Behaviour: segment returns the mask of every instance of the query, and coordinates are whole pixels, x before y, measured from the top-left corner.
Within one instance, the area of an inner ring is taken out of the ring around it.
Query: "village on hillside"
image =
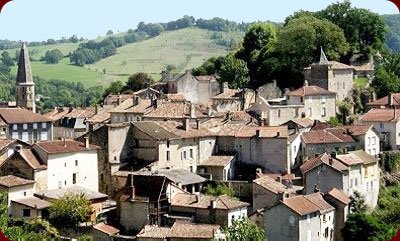
[[[342,240],[341,230],[349,213],[351,199],[355,194],[363,197],[369,210],[377,206],[381,173],[378,160],[382,151],[397,150],[400,144],[400,114],[398,94],[390,94],[384,98],[368,102],[368,111],[352,124],[335,126],[327,122],[339,112],[337,104],[352,92],[354,75],[370,78],[374,73],[373,62],[368,69],[328,60],[322,48],[317,62],[304,68],[306,79],[303,87],[283,93],[273,82],[257,89],[230,89],[227,83],[220,83],[217,76],[194,76],[190,70],[178,76],[164,75],[161,82],[130,94],[109,94],[100,106],[88,107],[60,107],[44,114],[36,113],[35,88],[27,47],[24,43],[20,52],[16,85],[16,103],[8,103],[0,109],[1,138],[0,143],[0,189],[7,194],[9,216],[26,220],[51,217],[50,205],[69,194],[82,195],[89,201],[92,208],[91,216],[85,226],[96,240],[226,240],[225,229],[244,217],[263,230],[268,240]],[[219,193],[217,189],[228,189]]]

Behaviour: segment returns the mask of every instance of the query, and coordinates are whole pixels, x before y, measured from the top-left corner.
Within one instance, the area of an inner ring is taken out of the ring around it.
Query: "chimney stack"
[[[277,178],[277,182],[282,183],[282,176],[278,176]]]
[[[393,95],[392,93],[389,93],[388,98],[388,102],[389,106],[393,106],[394,102]]]
[[[336,152],[332,152],[331,155],[332,158],[336,158],[337,154]]]
[[[333,164],[333,159],[331,158],[329,158],[329,165],[332,166]]]
[[[90,148],[89,139],[89,137],[84,137],[85,141],[85,148],[88,149]]]
[[[138,96],[133,96],[133,106],[136,106],[140,104],[140,100]]]
[[[130,200],[134,200],[136,198],[135,191],[135,186],[133,185],[130,186],[130,191],[129,196],[130,194]]]
[[[95,114],[98,114],[99,108],[98,104],[96,104],[95,107]]]
[[[194,104],[190,104],[190,117],[192,118],[196,118],[195,111],[195,105]]]
[[[210,203],[210,208],[212,209],[216,209],[217,205],[217,201],[215,200],[211,200]]]
[[[200,130],[201,124],[200,120],[198,118],[196,121],[196,129],[199,130]]]
[[[117,105],[118,107],[121,103],[121,97],[122,99],[121,95],[118,95],[117,100]]]
[[[183,121],[183,128],[186,132],[187,131],[190,129],[190,122],[188,118],[185,118]]]
[[[15,152],[20,152],[22,149],[22,145],[19,144],[15,146]]]
[[[261,130],[257,129],[256,132],[256,136],[258,139],[261,135]]]
[[[67,146],[66,138],[64,137],[62,138],[64,145],[64,147],[68,147]]]

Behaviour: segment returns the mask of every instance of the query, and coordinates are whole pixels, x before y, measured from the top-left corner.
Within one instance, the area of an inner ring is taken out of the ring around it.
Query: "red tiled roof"
[[[89,145],[89,148],[86,148],[84,143],[72,140],[66,140],[64,145],[64,140],[57,140],[58,141],[37,142],[39,143],[33,144],[40,148],[47,153],[52,154],[62,153],[79,152],[99,149],[101,148],[95,145]]]
[[[372,109],[370,110],[359,119],[363,122],[391,122],[398,121],[400,118],[400,110],[398,109],[394,109],[389,108],[385,109]]]
[[[351,153],[349,153],[347,154],[337,155],[336,159],[340,160],[343,163],[348,166],[360,164],[363,164],[364,162],[363,160],[358,157],[358,156]]]
[[[103,223],[99,223],[93,226],[93,228],[99,231],[109,235],[114,235],[119,233],[120,231],[120,230],[112,226],[106,224],[102,222]]]
[[[0,117],[8,124],[17,124],[28,123],[47,122],[52,122],[53,120],[49,118],[26,109],[12,108],[0,108]]]
[[[211,98],[214,99],[240,99],[240,98],[242,94],[242,90],[238,89],[226,89],[226,90],[218,95],[217,95]]]
[[[175,238],[182,239],[201,239],[201,240],[205,239],[210,240],[214,238],[214,232],[222,227],[218,226],[220,225],[208,224],[187,223],[176,221],[171,228],[167,227],[162,227],[151,225],[147,225],[141,230],[137,236],[140,238],[159,239]]]
[[[334,208],[325,201],[322,197],[320,193],[313,193],[315,194],[296,196],[285,199],[282,203],[295,212],[302,216],[316,212],[325,213],[325,212],[334,210]]]
[[[369,106],[389,106],[389,99],[390,95],[383,97],[377,100],[370,102],[365,105]],[[392,96],[393,100],[393,104],[397,106],[400,105],[400,93],[393,93]]]
[[[332,197],[346,205],[350,203],[351,200],[350,199],[348,195],[343,192],[343,191],[336,188],[331,189],[326,195],[328,195]]]
[[[318,86],[304,86],[296,90],[290,92],[285,95],[289,96],[304,96],[323,95],[336,95],[336,93],[332,92]]]
[[[64,116],[70,112],[70,108],[66,107],[59,107],[46,113],[43,115],[53,120],[54,121],[62,119]]]
[[[287,126],[268,127],[264,126],[244,126],[243,128],[236,132],[235,138],[236,137],[252,137],[256,135],[258,129],[260,132],[260,138],[288,138],[289,136]]]
[[[226,195],[222,195],[217,197],[206,195],[198,195],[181,193],[176,195],[171,202],[171,206],[194,208],[206,209],[210,207],[211,201],[216,201],[216,209],[232,210],[233,209],[249,206],[249,203],[239,201],[230,197]]]
[[[342,162],[335,159],[329,156],[329,155],[325,153],[323,154],[306,161],[300,167],[301,172],[304,174],[321,165],[324,164],[331,167],[340,172],[347,170],[348,170],[348,166],[347,168]]]
[[[36,183],[34,182],[36,181],[26,179],[12,175],[7,175],[9,176],[1,176],[0,179],[0,186],[3,186],[9,188],[14,187],[28,185]]]
[[[40,169],[45,169],[48,167],[40,161],[33,152],[32,149],[21,149],[19,153],[21,156],[31,168],[35,170]]]
[[[85,108],[75,108],[68,113],[69,114],[64,115],[64,117],[73,118],[89,118],[93,116],[96,112],[94,107],[87,107]]]
[[[167,99],[172,101],[173,102],[185,102],[186,100],[184,95],[180,93],[176,94],[168,94],[166,95]]]
[[[187,103],[181,102],[164,102],[159,105],[154,109],[149,112],[149,113],[145,115],[145,117],[154,118],[171,119],[175,119],[190,118],[191,108],[194,107],[195,109],[195,116],[196,118],[203,117],[207,117],[205,113],[206,111],[204,106]]]
[[[211,156],[207,159],[201,162],[199,166],[215,166],[224,167],[230,163],[235,157],[236,156],[227,155],[229,156],[224,156],[220,155],[222,156]]]
[[[15,140],[11,140],[5,139],[7,140],[0,140],[0,150],[2,150],[7,147],[11,144],[15,142]]]
[[[336,129],[332,128],[334,129],[329,129],[314,131],[306,132],[302,133],[302,137],[301,135],[302,141],[306,144],[317,144],[338,143],[350,143],[355,142],[354,138],[349,134],[347,133],[342,129]]]
[[[161,121],[156,123],[166,130],[182,138],[186,138],[205,137],[209,137],[216,136],[215,134],[210,131],[206,128],[202,127],[200,123],[200,129],[197,129],[196,124],[191,124],[190,123],[188,131],[183,128],[183,123],[174,121]]]
[[[262,187],[276,194],[281,193],[287,191],[287,187],[281,183],[276,181],[273,179],[269,177],[264,175],[263,177],[253,180],[253,182]]]

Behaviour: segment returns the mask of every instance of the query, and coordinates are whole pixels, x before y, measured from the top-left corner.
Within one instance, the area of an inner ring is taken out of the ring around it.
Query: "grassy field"
[[[212,38],[213,32],[206,30],[195,28],[188,28],[180,30],[165,32],[158,36],[141,42],[129,44],[117,49],[117,54],[90,65],[82,67],[71,65],[68,58],[65,58],[57,64],[46,64],[40,60],[47,50],[59,49],[65,56],[79,47],[79,43],[70,43],[31,47],[29,48],[30,56],[33,59],[32,66],[33,75],[41,77],[45,79],[57,79],[75,82],[78,81],[87,86],[101,85],[106,86],[112,81],[117,80],[126,81],[129,75],[138,72],[145,72],[151,74],[156,80],[160,78],[160,73],[169,64],[175,65],[180,72],[201,65],[204,60],[214,56],[218,56],[226,54],[228,50],[224,47],[217,44]],[[7,50],[11,56],[15,56],[16,49]],[[125,33],[118,33],[114,35],[122,36]],[[105,37],[100,37],[95,40],[99,41]],[[13,73],[16,73],[16,67],[13,67]],[[107,74],[102,74],[104,69]]]
[[[65,58],[58,64],[47,64],[41,61],[31,61],[32,67],[32,71],[34,76],[39,76],[45,79],[55,79],[64,80],[72,82],[81,82],[87,87],[98,85],[101,81],[107,77],[102,74],[86,68],[76,66],[69,64],[69,59]],[[16,73],[16,65],[12,70],[14,75]]]
[[[368,83],[368,79],[364,77],[360,77],[355,79],[354,80],[354,84],[358,87],[366,87],[366,86]]]
[[[150,74],[155,78],[159,78],[162,70],[169,64],[175,65],[179,71],[199,66],[204,60],[214,56],[218,56],[226,54],[227,50],[221,46],[216,44],[211,38],[212,32],[205,30],[194,28],[188,28],[177,31],[166,32],[154,38],[142,42],[130,44],[119,48],[116,55],[109,57],[89,66],[90,69],[101,71],[105,69],[107,74],[116,75],[129,75],[138,72],[145,72]]]

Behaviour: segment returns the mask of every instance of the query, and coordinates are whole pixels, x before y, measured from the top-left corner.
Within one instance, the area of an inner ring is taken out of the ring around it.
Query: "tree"
[[[365,202],[365,198],[360,193],[356,191],[350,198],[351,200],[349,205],[350,209],[351,212],[356,213],[365,213],[367,210],[367,206]]]
[[[348,117],[350,116],[351,112],[352,106],[347,98],[345,100],[340,103],[339,102],[338,109],[338,117],[341,121],[343,125],[346,125],[347,123]]]
[[[264,233],[264,230],[260,228],[255,224],[251,223],[249,219],[247,218],[241,218],[243,219],[234,220],[231,226],[229,226],[226,230],[229,240],[236,241],[248,240],[249,241],[261,241],[266,240]]]
[[[231,88],[242,88],[246,87],[249,81],[249,77],[248,74],[249,72],[246,64],[243,60],[239,59],[236,58],[233,54],[229,54],[224,60],[221,67],[220,75],[221,81],[228,82]]]
[[[345,1],[333,4],[316,14],[321,18],[326,19],[337,25],[344,30],[345,37],[350,44],[350,50],[348,56],[350,57],[357,53],[361,53],[366,60],[377,51],[383,50],[385,41],[386,25],[382,17],[366,9],[352,8],[350,1]]]
[[[193,75],[197,76],[206,75],[212,75],[217,74],[220,72],[224,59],[225,58],[221,56],[219,57],[212,57],[206,60],[202,65],[198,67],[193,69]]]
[[[225,184],[221,183],[222,184],[217,184],[216,186],[210,185],[212,184],[207,185],[205,193],[209,195],[215,196],[226,195],[231,196],[229,197],[234,197],[234,190]]]
[[[400,54],[398,53],[388,54],[380,63],[379,61],[372,84],[376,92],[378,97],[382,97],[388,95],[388,93],[396,93],[400,92]]]
[[[113,35],[113,31],[112,30],[108,30],[106,34],[107,35]]]
[[[114,81],[112,82],[111,82],[109,87],[105,90],[104,95],[104,97],[108,96],[110,94],[117,94],[121,93],[124,87],[124,83],[121,81]]]
[[[51,213],[50,218],[51,223],[57,227],[72,227],[70,228],[76,227],[79,223],[86,222],[90,220],[90,216],[93,211],[89,200],[82,194],[68,194],[53,202],[49,209],[50,213]]]
[[[347,220],[343,229],[342,230],[342,234],[344,241],[357,241],[361,240],[372,241],[386,241],[387,239],[386,235],[388,230],[385,224],[384,224],[375,217],[369,214],[356,212],[358,213],[353,213],[348,216]]]
[[[257,22],[259,23],[252,24],[246,32],[243,40],[242,47],[236,55],[239,58],[245,61],[249,70],[249,76],[251,81],[255,82],[258,78],[257,72],[260,64],[260,55],[262,51],[268,51],[276,40],[277,32],[275,25],[269,23],[261,22]]]
[[[2,63],[4,66],[8,66],[9,67],[14,66],[15,63],[14,63],[13,59],[12,59],[7,51],[4,51],[1,55],[2,59]]]
[[[136,91],[142,89],[146,87],[154,82],[151,76],[150,76],[146,73],[138,72],[140,73],[136,73],[129,77],[129,78],[126,84],[123,89],[123,91],[132,90],[132,91]]]
[[[43,59],[47,64],[55,64],[59,63],[59,62],[64,56],[60,50],[58,49],[52,49],[54,50],[50,50],[46,51],[45,56],[44,55]]]

